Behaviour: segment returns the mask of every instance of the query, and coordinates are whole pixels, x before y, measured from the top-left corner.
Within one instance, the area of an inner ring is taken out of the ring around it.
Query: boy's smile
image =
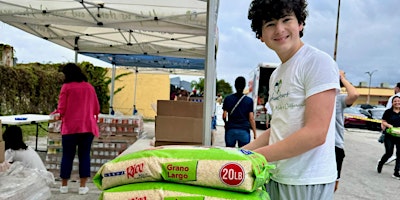
[[[299,24],[297,18],[292,12],[290,15],[283,16],[282,18],[272,20],[264,23],[262,30],[262,34],[260,40],[265,43],[268,47],[276,52],[280,58],[283,63],[292,57],[303,44],[300,38],[299,33],[303,28],[303,24]]]

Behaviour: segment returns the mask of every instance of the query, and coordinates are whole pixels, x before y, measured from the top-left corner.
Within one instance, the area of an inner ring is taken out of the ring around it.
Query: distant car
[[[377,120],[375,121],[368,121],[367,126],[368,129],[373,130],[380,131],[381,129],[381,124],[380,122],[384,113],[386,109],[387,108],[378,107],[377,108],[367,109],[368,114],[367,117],[372,120]]]
[[[368,117],[364,113],[363,115],[364,110],[357,107],[348,107],[344,109],[344,127],[348,128],[352,127],[361,128],[367,128],[367,121]]]
[[[370,104],[359,104],[352,106],[356,108],[366,109],[370,109],[374,108],[374,106]]]

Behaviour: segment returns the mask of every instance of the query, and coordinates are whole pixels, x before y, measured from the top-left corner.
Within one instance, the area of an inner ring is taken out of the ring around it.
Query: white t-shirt
[[[339,93],[339,73],[337,65],[331,57],[325,53],[309,45],[305,44],[292,58],[285,63],[281,64],[272,74],[270,80],[269,97],[268,101],[273,111],[269,143],[273,144],[286,138],[293,133],[303,127],[304,122],[305,104],[306,99],[315,94],[331,89],[336,89]],[[331,120],[326,140],[324,144],[297,156],[287,159],[277,161],[271,163],[276,165],[276,169],[271,171],[273,180],[279,183],[291,185],[306,185],[330,183],[334,182],[337,177],[335,154],[335,112],[332,112]]]
[[[386,105],[386,109],[390,109],[392,106],[392,100],[394,96],[399,96],[400,98],[400,92],[398,93],[397,93],[389,98],[387,104]]]
[[[43,170],[47,170],[43,163],[43,162],[35,150],[28,146],[29,147],[25,150],[21,149],[22,150],[17,150],[7,149],[5,152],[5,160],[9,162],[13,162],[20,161],[25,167],[35,169]]]
[[[272,115],[272,111],[270,106],[268,101],[265,105],[266,111],[267,109],[267,114],[268,114]]]

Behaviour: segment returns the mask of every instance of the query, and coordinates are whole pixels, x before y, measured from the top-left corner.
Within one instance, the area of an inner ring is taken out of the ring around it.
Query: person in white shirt
[[[271,180],[266,184],[267,191],[272,199],[316,199],[333,200],[335,182],[337,178],[337,173],[335,155],[335,105],[336,95],[339,91],[339,72],[337,64],[328,54],[305,43],[300,39],[303,35],[303,31],[307,14],[307,2],[303,0],[253,0],[250,5],[248,17],[251,21],[251,26],[257,37],[278,55],[281,63],[273,72],[269,81],[269,97],[268,101],[273,111],[270,128],[243,148],[262,154],[268,162],[275,165],[276,169],[271,170]]]
[[[10,163],[17,162],[17,161],[21,162],[23,166],[34,169],[43,170],[47,171],[45,166],[43,162],[37,152],[33,149],[25,144],[23,140],[22,129],[18,126],[9,126],[5,131],[2,136],[5,143],[5,160]]]
[[[386,109],[390,109],[392,106],[392,100],[394,96],[399,96],[400,98],[400,82],[398,82],[394,88],[394,91],[395,95],[391,96],[388,100],[388,101],[386,105]]]

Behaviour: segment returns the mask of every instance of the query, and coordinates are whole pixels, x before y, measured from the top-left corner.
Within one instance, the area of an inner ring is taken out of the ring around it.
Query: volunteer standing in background
[[[98,131],[97,120],[100,108],[97,96],[94,88],[91,84],[87,82],[87,78],[78,65],[72,63],[68,63],[63,67],[62,72],[64,73],[65,77],[59,97],[58,106],[56,112],[60,113],[62,123],[61,127],[63,154],[61,163],[60,176],[62,179],[62,186],[59,188],[61,193],[68,193],[68,181],[70,178],[77,147],[79,162],[79,167],[80,185],[78,193],[81,194],[85,194],[90,190],[86,186],[87,178],[91,176],[90,169],[90,164],[91,160],[90,156],[91,146],[94,136],[98,137],[99,133]]]
[[[339,94],[336,99],[336,125],[335,146],[335,150],[337,169],[338,174],[335,186],[335,191],[337,190],[341,173],[342,166],[345,155],[344,146],[344,130],[345,132],[344,123],[344,109],[351,106],[355,102],[359,96],[359,94],[356,89],[345,77],[344,71],[340,70],[340,86],[345,87],[347,94]]]
[[[339,91],[339,71],[336,63],[329,55],[307,44],[300,39],[303,35],[303,31],[307,14],[307,2],[303,0],[253,0],[250,5],[248,17],[251,21],[251,27],[258,38],[277,54],[281,62],[271,75],[269,82],[269,97],[268,101],[273,111],[273,115],[270,128],[249,144],[243,147],[264,155],[267,161],[276,165],[276,169],[270,171],[272,175],[267,187],[267,191],[272,199],[289,200],[295,199],[299,200],[314,199],[332,200],[337,173],[335,158],[335,103],[336,95]]]
[[[386,109],[391,109],[392,107],[392,100],[395,96],[399,96],[400,98],[400,82],[398,82],[394,88],[394,95],[389,98],[386,105]],[[395,155],[394,155],[388,159],[385,164],[389,164],[390,163],[394,160],[396,160],[397,156]],[[382,137],[383,136],[387,135],[385,133],[385,128],[382,123],[381,126],[381,127],[383,131],[382,133]],[[386,149],[386,144],[385,147]]]
[[[223,114],[222,118],[225,123],[225,139],[226,147],[235,147],[237,142],[239,148],[249,143],[251,139],[250,132],[250,128],[253,132],[253,136],[255,140],[257,136],[256,134],[256,130],[253,107],[254,108],[253,100],[249,97],[246,96],[243,92],[246,85],[245,77],[237,77],[235,81],[235,85],[236,93],[230,95],[225,98],[223,106]]]
[[[400,97],[398,96],[394,96],[391,100],[392,106],[391,108],[386,110],[383,115],[382,118],[382,126],[386,132],[385,135],[384,141],[385,149],[385,153],[378,162],[377,167],[377,173],[381,173],[383,166],[388,159],[393,155],[394,150],[394,146],[396,146],[396,154],[397,158],[399,158],[400,154],[400,138],[399,136],[395,136],[387,132],[388,128],[399,127],[400,127]],[[400,180],[400,176],[399,172],[400,168],[400,159],[397,159],[396,160],[394,171],[392,177]]]

